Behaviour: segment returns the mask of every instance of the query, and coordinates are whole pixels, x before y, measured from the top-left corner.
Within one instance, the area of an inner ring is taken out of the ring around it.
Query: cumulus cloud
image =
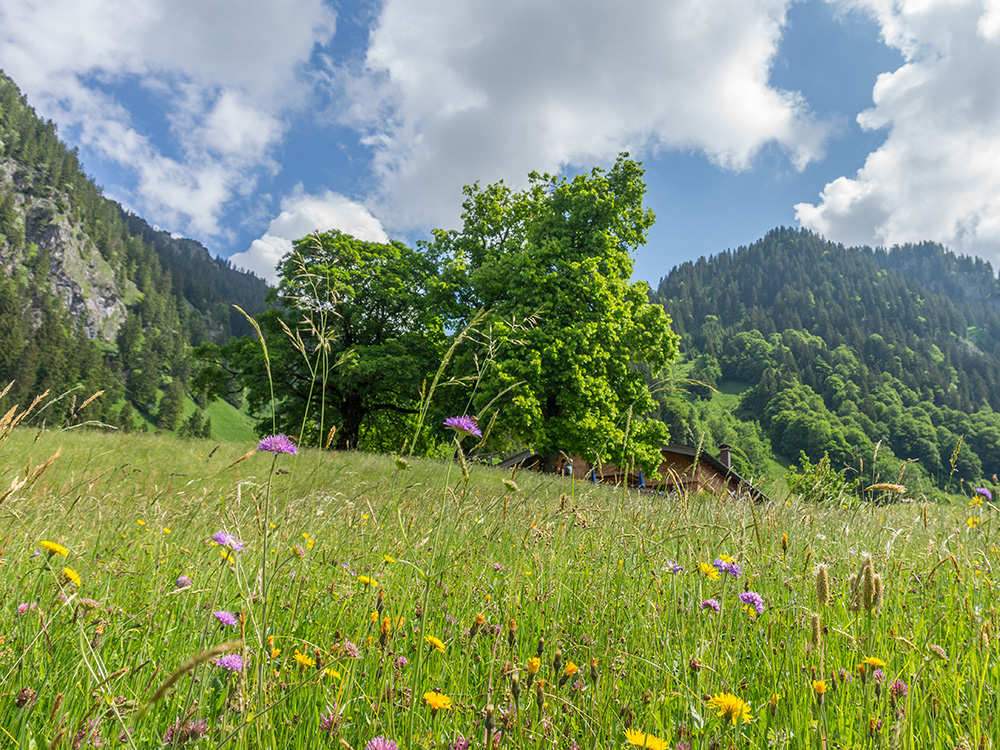
[[[303,103],[305,89],[299,72],[317,44],[330,40],[335,30],[335,14],[320,0],[224,0],[217,2],[187,0],[0,0],[0,65],[16,81],[42,115],[78,131],[81,144],[133,171],[136,183],[117,198],[156,216],[159,223],[173,223],[200,234],[219,233],[218,217],[225,203],[235,194],[251,188],[259,171],[276,169],[267,153],[283,137],[282,113]],[[118,85],[143,86],[162,103],[171,140],[169,153],[155,143],[113,96]]]
[[[280,214],[271,222],[265,234],[252,242],[248,250],[232,255],[229,259],[234,265],[252,271],[275,285],[278,281],[276,266],[283,256],[292,249],[293,242],[316,231],[320,232],[337,229],[365,241],[386,243],[389,239],[380,222],[364,206],[341,195],[328,191],[318,194],[307,194],[299,185],[293,193],[282,201]]]
[[[353,99],[344,117],[366,132],[382,191],[381,211],[396,226],[424,226],[454,219],[461,201],[461,186],[476,180],[522,183],[528,170],[554,171],[611,162],[620,150],[696,149],[724,169],[746,170],[764,144],[778,144],[797,168],[821,157],[828,127],[815,118],[799,94],[774,88],[768,80],[791,0],[637,0],[624,6],[597,0],[553,0],[543,3],[498,3],[485,0],[385,0],[370,39],[364,74],[337,80]]]
[[[798,221],[834,240],[854,244],[893,244],[930,239],[997,260],[1000,256],[1000,77],[1000,4],[994,0],[832,0],[845,7],[864,10],[878,20],[885,42],[903,52],[905,62],[899,69],[880,75],[873,91],[874,106],[858,115],[858,123],[867,130],[886,130],[885,143],[871,154],[853,177],[843,176],[827,184],[815,204],[804,203],[795,206]]]

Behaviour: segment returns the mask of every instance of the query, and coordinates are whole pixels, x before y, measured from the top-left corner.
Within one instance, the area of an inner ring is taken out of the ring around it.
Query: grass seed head
[[[830,602],[831,597],[830,594],[829,575],[826,565],[820,565],[817,570],[816,579],[816,593],[818,605],[825,608]]]

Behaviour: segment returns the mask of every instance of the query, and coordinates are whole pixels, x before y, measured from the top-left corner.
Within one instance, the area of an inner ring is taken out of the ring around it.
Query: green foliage
[[[801,497],[803,501],[809,503],[830,502],[838,505],[844,502],[853,502],[860,488],[858,478],[849,478],[849,469],[836,470],[828,456],[824,455],[814,465],[804,451],[800,455],[798,466],[792,466],[786,473],[785,480],[791,492]]]
[[[517,192],[502,184],[467,187],[461,230],[437,233],[433,246],[441,256],[453,259],[447,280],[455,285],[454,326],[459,329],[480,309],[490,310],[496,346],[492,366],[483,369],[471,406],[477,413],[501,406],[492,433],[497,444],[530,445],[543,455],[562,451],[604,461],[637,462],[649,467],[659,462],[658,442],[668,436],[663,424],[645,417],[654,404],[639,364],[656,374],[677,354],[677,340],[661,307],[648,304],[646,284],[630,282],[633,266],[632,253],[643,244],[654,216],[643,205],[645,190],[640,166],[623,155],[608,173],[598,169],[571,179],[531,174],[528,188]],[[463,361],[470,366],[472,352]]]
[[[271,372],[277,387],[271,392],[262,347],[250,337],[239,338],[220,348],[220,360],[245,388],[249,409],[262,416],[261,431],[282,431],[299,436],[305,443],[324,444],[335,427],[337,448],[364,447],[362,435],[370,445],[399,450],[418,410],[421,384],[441,359],[445,337],[442,318],[432,296],[440,270],[431,253],[415,251],[396,241],[386,244],[361,241],[340,232],[333,231],[301,239],[280,266],[281,282],[271,299],[273,306],[258,318],[269,351]],[[203,379],[217,387],[226,380],[217,374]],[[269,412],[274,397],[274,413]]]

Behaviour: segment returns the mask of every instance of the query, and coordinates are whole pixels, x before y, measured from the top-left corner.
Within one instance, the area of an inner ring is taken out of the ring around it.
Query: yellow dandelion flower
[[[146,522],[145,521],[141,519],[137,519],[137,524],[141,526],[145,526],[146,524]]]
[[[305,545],[307,549],[313,549],[315,545],[315,540],[311,538],[309,538],[308,540],[307,538]]]
[[[788,547],[788,537],[787,533],[783,533],[781,540],[781,546],[783,551],[787,551]]]
[[[821,696],[826,693],[827,687],[826,682],[823,680],[813,680],[813,689],[817,696]]]
[[[434,648],[443,653],[445,652],[445,644],[439,639],[433,636],[425,636],[425,641],[429,644]]]
[[[166,527],[162,527],[162,532],[164,535],[173,533],[172,532],[172,530]]]
[[[980,495],[976,495],[969,501],[968,505],[975,507],[981,507],[983,504],[983,497]]]
[[[730,563],[730,564],[734,562],[733,558],[725,554],[721,554],[719,557],[723,562]]]
[[[68,550],[63,545],[53,542],[44,540],[39,542],[39,546],[49,552],[50,556],[57,555],[67,557],[68,555]]]
[[[869,657],[863,660],[863,665],[872,669],[881,668],[886,667],[886,662],[879,658],[875,657]]]
[[[423,694],[423,698],[426,704],[431,708],[432,712],[436,712],[441,709],[448,710],[453,706],[450,697],[440,693],[429,691]]]
[[[81,585],[81,577],[76,571],[68,567],[64,567],[62,571],[64,578],[69,582],[78,587]]]
[[[375,587],[379,585],[377,580],[367,576],[360,575],[357,576],[357,580],[362,583]]]
[[[719,570],[712,565],[707,563],[699,563],[700,572],[711,580],[719,580]]]
[[[977,528],[981,521],[979,517],[974,516],[967,519],[967,526],[970,528]]]
[[[730,720],[735,725],[739,720],[748,721],[752,718],[750,714],[749,704],[744,701],[736,695],[728,693],[720,693],[712,697],[708,702],[710,708],[718,711],[717,716],[721,717],[725,720]]]
[[[535,674],[539,671],[541,663],[540,658],[536,657],[533,657],[528,659],[527,665],[527,669],[531,674]]]
[[[373,623],[377,623],[379,620],[379,612],[377,611],[372,611],[369,616],[370,621]]]
[[[224,547],[220,549],[220,555],[225,561],[230,562],[235,562],[235,558],[230,553],[228,549]]]
[[[768,706],[772,709],[776,708],[778,703],[782,698],[784,697],[777,693],[773,693],[770,697],[768,701]]]
[[[390,563],[394,563],[395,559],[392,557],[388,555],[384,555],[384,558],[385,562]]]
[[[632,745],[650,750],[669,750],[670,744],[666,741],[658,737],[633,729],[627,729],[624,731],[627,742]]]
[[[307,655],[302,653],[296,648],[293,655],[293,659],[299,663],[303,667],[315,667],[315,661]]]
[[[331,668],[325,668],[325,675],[333,678],[334,679],[340,679],[342,674],[338,671]]]

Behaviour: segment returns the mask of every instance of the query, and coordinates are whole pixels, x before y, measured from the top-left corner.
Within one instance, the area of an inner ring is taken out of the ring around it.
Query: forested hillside
[[[24,404],[42,392],[73,394],[49,406],[43,418],[58,423],[71,417],[75,404],[101,388],[106,393],[73,419],[96,419],[129,429],[140,424],[135,411],[160,428],[176,429],[191,375],[190,346],[206,340],[227,340],[234,328],[229,308],[234,301],[254,313],[262,308],[266,283],[210,257],[202,246],[158,232],[102,195],[101,190],[83,172],[76,154],[59,141],[53,123],[41,121],[10,79],[0,73],[0,262],[0,387],[14,380],[6,401]]]
[[[726,379],[747,385],[733,416],[743,429],[766,439],[774,453],[794,462],[802,451],[814,462],[828,454],[835,467],[848,467],[866,480],[896,481],[904,460],[913,459],[904,476],[920,476],[938,487],[979,482],[1000,471],[1000,296],[1000,286],[989,263],[957,256],[932,243],[887,249],[844,248],[809,232],[776,228],[756,244],[676,267],[652,295],[670,313],[687,355],[694,359],[691,376],[711,386]],[[675,395],[661,399],[661,414],[678,429],[697,432],[697,408]],[[694,387],[695,392],[706,397],[711,391]]]

